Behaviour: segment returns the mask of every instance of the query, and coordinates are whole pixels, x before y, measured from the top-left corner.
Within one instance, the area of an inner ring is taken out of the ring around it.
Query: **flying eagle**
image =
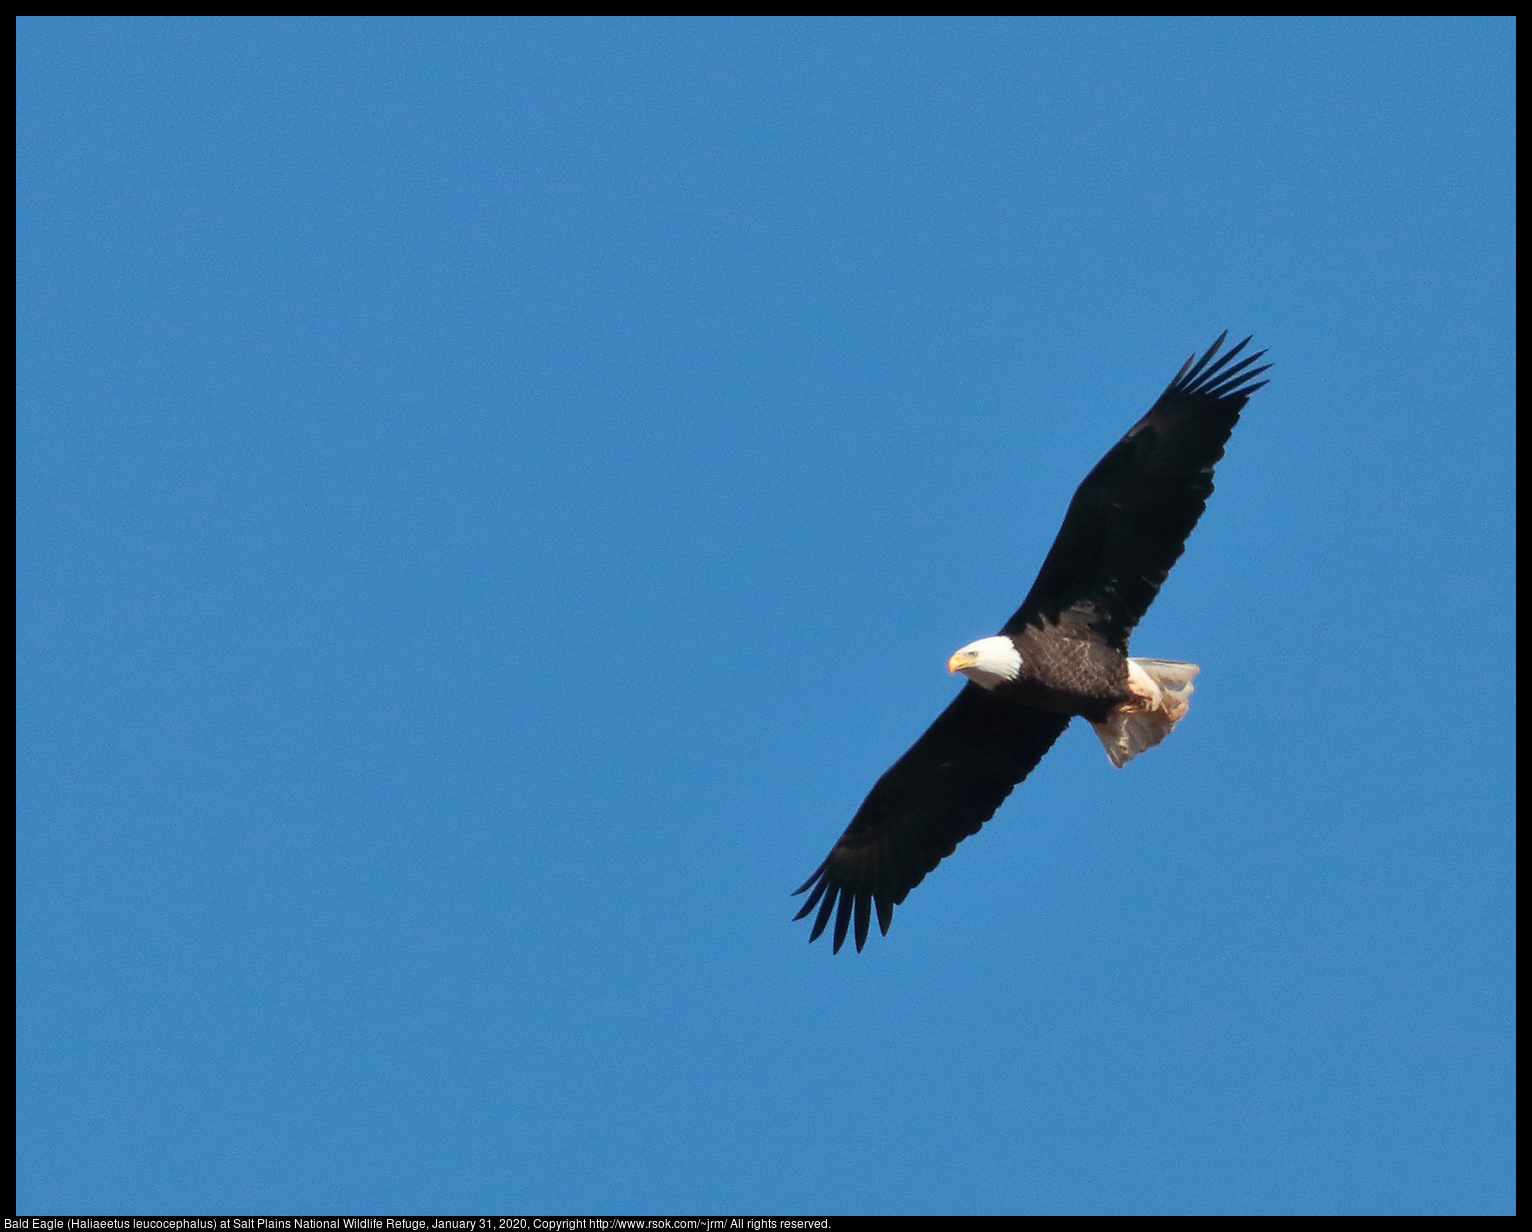
[[[1215,358],[1226,331],[1199,360],[1191,356],[1154,405],[1100,461],[1080,486],[1028,596],[997,635],[973,642],[950,657],[948,668],[969,678],[961,692],[911,748],[879,779],[828,856],[795,895],[813,890],[795,920],[818,910],[809,941],[817,939],[834,915],[833,951],[839,952],[854,918],[856,950],[866,942],[873,906],[885,935],[895,907],[963,839],[977,832],[1051,747],[1076,714],[1088,719],[1116,768],[1163,740],[1187,711],[1196,664],[1128,656],[1129,635],[1155,598],[1213,492],[1212,474],[1243,408],[1270,365],[1251,368],[1264,351],[1232,364],[1250,338]]]

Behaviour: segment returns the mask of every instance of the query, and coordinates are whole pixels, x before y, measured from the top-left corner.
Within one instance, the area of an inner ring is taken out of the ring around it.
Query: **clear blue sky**
[[[103,20],[23,20],[19,48],[19,1208],[24,1212],[933,1212],[1097,1214],[1505,1214],[1512,1212],[1513,445],[1513,26],[1509,20]],[[1269,348],[1275,367],[1234,435],[1210,508],[1133,646],[1203,665],[1191,716],[1166,744],[1118,772],[1078,724],[986,828],[928,878],[863,954],[809,945],[788,893],[818,864],[871,784],[952,696],[946,656],[998,627],[1027,590],[1076,485],[1181,365],[1225,328]]]

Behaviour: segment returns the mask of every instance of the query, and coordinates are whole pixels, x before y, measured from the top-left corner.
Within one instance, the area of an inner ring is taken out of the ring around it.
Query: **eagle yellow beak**
[[[949,674],[958,672],[961,668],[971,665],[974,660],[974,655],[970,652],[958,652],[949,657],[948,665]]]

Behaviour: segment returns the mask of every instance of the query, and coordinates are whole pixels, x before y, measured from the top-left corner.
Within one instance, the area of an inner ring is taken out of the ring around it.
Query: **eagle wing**
[[[879,779],[826,859],[795,895],[813,890],[795,920],[819,908],[809,941],[818,937],[835,914],[834,951],[840,950],[854,914],[856,948],[861,951],[868,933],[871,908],[875,904],[881,932],[887,933],[895,906],[965,838],[979,831],[1017,784],[1027,776],[1069,724],[1069,715],[1032,709],[1002,700],[971,681],[908,751]]]
[[[1155,404],[1100,461],[1077,489],[1056,539],[1026,599],[1001,632],[1018,634],[1026,625],[1086,624],[1110,646],[1126,652],[1129,634],[1148,609],[1200,517],[1213,488],[1213,470],[1249,396],[1266,383],[1253,381],[1271,365],[1250,369],[1265,351],[1230,364],[1249,342],[1249,337],[1214,360],[1226,333],[1198,360],[1189,359]]]

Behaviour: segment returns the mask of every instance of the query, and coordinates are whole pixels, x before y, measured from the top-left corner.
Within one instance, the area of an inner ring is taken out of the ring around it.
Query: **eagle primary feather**
[[[810,892],[797,920],[818,909],[809,940],[817,939],[834,916],[833,948],[837,953],[853,926],[857,950],[865,944],[873,908],[886,935],[896,906],[962,839],[977,832],[1037,764],[1077,713],[1091,722],[1115,766],[1162,740],[1185,713],[1196,665],[1127,656],[1129,636],[1154,599],[1213,491],[1212,475],[1241,411],[1270,365],[1252,367],[1264,351],[1234,362],[1250,338],[1218,356],[1225,334],[1200,359],[1190,358],[1158,400],[1090,472],[1071,501],[1062,526],[1025,600],[995,638],[982,639],[954,655],[948,667],[971,676],[964,688],[916,743],[879,779],[828,856],[795,894]]]

